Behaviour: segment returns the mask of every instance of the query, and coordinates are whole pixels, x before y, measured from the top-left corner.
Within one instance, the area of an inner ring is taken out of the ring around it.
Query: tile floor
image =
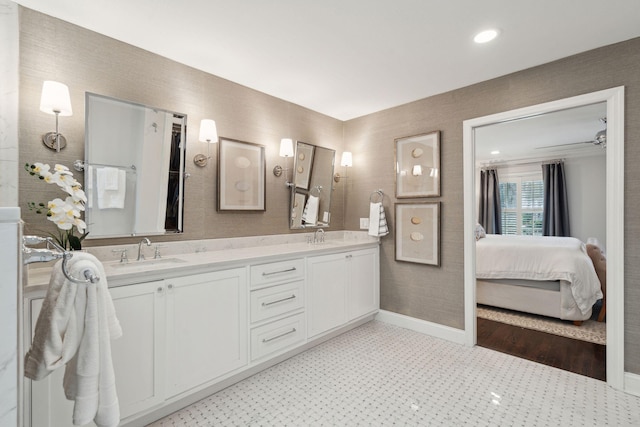
[[[640,398],[613,390],[603,382],[479,347],[470,348],[376,321],[372,321],[217,393],[152,424],[153,427],[168,426],[560,426],[640,426]]]

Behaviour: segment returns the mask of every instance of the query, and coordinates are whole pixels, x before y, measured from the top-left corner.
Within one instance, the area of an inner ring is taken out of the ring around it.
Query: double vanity
[[[139,246],[89,248],[103,263],[117,315],[124,335],[111,343],[122,420],[121,425],[142,426],[286,359],[315,345],[372,319],[379,309],[379,239],[367,236],[366,232],[335,231],[326,233],[325,242],[313,242],[312,233],[166,243],[157,248],[140,246],[146,252],[146,260],[134,260]],[[62,387],[63,370],[59,369],[43,381],[25,381],[25,426],[71,426],[72,402],[65,399]],[[25,292],[25,348],[29,346],[46,290],[50,268],[29,269]],[[129,262],[120,262],[120,249],[127,249]]]

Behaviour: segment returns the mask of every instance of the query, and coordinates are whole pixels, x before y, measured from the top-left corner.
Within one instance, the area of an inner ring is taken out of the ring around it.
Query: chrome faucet
[[[151,246],[151,241],[147,238],[145,237],[139,242],[138,247],[138,252],[137,261],[140,261],[145,259],[144,255],[142,252],[141,248],[143,243],[144,243],[148,246]]]
[[[314,244],[317,243],[324,243],[324,235],[325,233],[323,229],[322,228],[318,228],[314,233],[314,238],[313,240]],[[320,236],[318,239],[318,234],[320,234]]]

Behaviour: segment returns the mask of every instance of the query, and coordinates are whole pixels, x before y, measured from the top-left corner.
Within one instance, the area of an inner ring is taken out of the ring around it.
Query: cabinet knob
[[[158,293],[162,293],[163,291],[163,287],[158,287],[157,290]]]
[[[352,255],[350,254],[348,255],[346,255],[345,258],[347,259],[351,259],[352,257]]]
[[[173,289],[173,284],[168,284],[168,288],[169,290]]]

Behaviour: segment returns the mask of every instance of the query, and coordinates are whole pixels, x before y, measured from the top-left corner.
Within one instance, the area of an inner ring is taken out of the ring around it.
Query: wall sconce
[[[285,168],[283,169],[280,165],[276,165],[273,170],[273,174],[277,177],[281,176],[283,172],[287,172],[289,169],[288,164],[289,160],[288,159],[294,155],[293,142],[291,138],[283,138],[280,143],[280,147],[279,156],[285,158]],[[286,185],[290,186],[292,185],[287,179]]]
[[[415,176],[420,176],[423,174],[422,167],[421,165],[414,165],[412,169],[412,175]]]
[[[40,105],[40,110],[49,114],[55,114],[56,118],[56,123],[55,132],[48,132],[42,136],[42,142],[48,148],[58,152],[66,146],[66,138],[58,132],[58,116],[72,116],[72,111],[69,90],[66,84],[53,81],[44,81],[42,91]]]
[[[338,173],[337,172],[334,176],[334,180],[335,182],[339,182],[341,178],[347,179],[348,178],[347,173],[347,169],[348,167],[352,167],[353,163],[352,158],[352,153],[347,151],[346,151],[342,153],[340,165],[344,167],[345,168],[345,172],[344,176],[342,176]]]
[[[216,124],[214,120],[208,119],[203,119],[200,124],[199,141],[207,143],[207,155],[201,154],[197,154],[194,158],[194,164],[200,167],[203,167],[207,165],[209,159],[211,158],[210,153],[210,145],[214,143],[218,142],[218,137]]]

